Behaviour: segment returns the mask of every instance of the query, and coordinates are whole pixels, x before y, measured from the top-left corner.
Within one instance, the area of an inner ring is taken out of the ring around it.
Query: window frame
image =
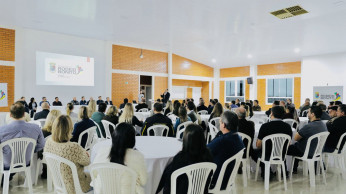
[[[293,104],[294,100],[295,92],[294,94],[295,87],[294,89],[295,83],[294,85],[295,81],[294,77],[280,77],[278,78],[266,78],[266,89],[265,104],[268,105],[272,105],[272,103],[269,103],[268,100],[270,98],[285,98],[287,101],[287,99],[291,99]],[[268,97],[268,81],[272,79],[292,79],[292,97]]]
[[[231,101],[227,101],[227,99],[226,101],[227,97],[240,97],[244,98],[244,103],[246,99],[245,100],[246,94],[246,79],[229,79],[224,81],[225,82],[224,85],[224,102],[227,103],[231,103]],[[227,90],[226,86],[227,86],[226,82],[230,82],[231,81],[235,81],[235,96],[227,96],[227,94],[226,90]],[[238,83],[239,81],[243,81],[244,85],[244,92],[243,90],[244,96],[237,96]]]

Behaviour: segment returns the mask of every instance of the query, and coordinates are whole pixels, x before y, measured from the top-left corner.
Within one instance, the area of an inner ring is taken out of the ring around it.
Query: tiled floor
[[[327,185],[322,184],[322,175],[316,177],[316,188],[309,187],[309,180],[307,176],[303,176],[300,168],[299,173],[293,176],[292,182],[288,180],[288,190],[284,191],[283,181],[279,183],[276,178],[270,182],[270,187],[269,191],[264,191],[264,182],[260,178],[256,183],[254,180],[254,173],[249,181],[248,179],[248,186],[244,189],[242,181],[242,176],[238,175],[236,179],[237,186],[234,193],[239,194],[289,194],[346,194],[346,180],[342,179],[341,175],[337,169],[330,168],[327,174]],[[19,194],[28,193],[28,188],[18,187],[17,182],[18,179],[15,177],[10,184],[10,194]],[[53,194],[53,192],[48,192],[46,188],[46,180],[39,180],[38,186],[34,186],[34,193],[42,194],[51,193]],[[19,178],[19,182],[21,185],[24,181],[23,178]]]

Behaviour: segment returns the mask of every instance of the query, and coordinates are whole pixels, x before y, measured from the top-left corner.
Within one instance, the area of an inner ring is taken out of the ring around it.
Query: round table
[[[135,148],[143,154],[145,159],[148,175],[147,183],[144,188],[146,193],[155,193],[164,170],[168,163],[182,148],[182,142],[175,138],[168,137],[150,136],[136,136],[136,143]],[[91,151],[91,163],[93,163],[99,149],[103,149],[107,148],[110,149],[112,143],[110,139],[96,143]]]

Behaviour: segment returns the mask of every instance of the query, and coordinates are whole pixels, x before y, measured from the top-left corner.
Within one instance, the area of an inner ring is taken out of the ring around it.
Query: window
[[[245,101],[245,81],[243,80],[233,80],[231,81],[226,81],[226,102],[230,102],[237,99],[238,97],[240,100],[241,101]]]
[[[270,104],[274,102],[275,101],[280,101],[282,100],[287,101],[287,99],[289,99],[293,100],[293,78],[283,78],[281,79],[267,79],[267,104]]]

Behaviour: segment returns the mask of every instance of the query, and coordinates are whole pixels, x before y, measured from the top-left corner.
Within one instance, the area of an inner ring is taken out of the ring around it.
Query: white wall
[[[63,104],[70,102],[75,95],[78,101],[83,94],[88,100],[91,95],[96,99],[100,94],[104,98],[111,95],[111,69],[111,60],[107,59],[107,57],[111,57],[108,50],[111,49],[111,44],[105,41],[53,33],[20,28],[19,28],[16,31],[16,52],[15,97],[17,99],[21,96],[25,96],[28,102],[30,97],[35,97],[37,102],[41,101],[42,96],[46,96],[49,102],[54,101],[54,97],[58,96]],[[95,68],[94,78],[95,82],[93,87],[79,86],[52,86],[36,85],[36,51],[48,52],[62,54],[91,57],[95,58]]]
[[[343,94],[344,96],[342,101],[345,102],[346,100],[345,96],[346,92],[346,53],[340,53],[336,54],[333,54],[317,56],[306,57],[302,59],[301,84],[301,103],[307,98],[313,99],[313,86],[344,86]]]

